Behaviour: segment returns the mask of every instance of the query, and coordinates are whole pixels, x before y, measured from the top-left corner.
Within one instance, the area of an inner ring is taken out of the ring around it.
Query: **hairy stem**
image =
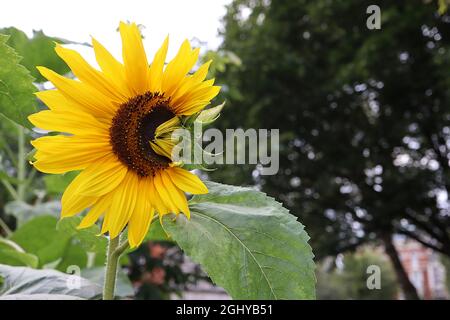
[[[109,240],[108,252],[107,253],[106,270],[105,279],[103,291],[103,300],[113,300],[115,295],[115,288],[119,258],[128,247],[128,240],[125,238],[122,244],[120,244],[120,237],[118,237]]]

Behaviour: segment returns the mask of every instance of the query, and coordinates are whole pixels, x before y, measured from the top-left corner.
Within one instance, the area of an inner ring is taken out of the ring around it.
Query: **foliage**
[[[0,113],[6,117],[26,127],[30,127],[31,125],[26,118],[30,114],[36,111],[36,105],[35,98],[32,93],[35,91],[29,71],[19,63],[21,59],[13,49],[6,44],[8,36],[0,34]]]
[[[101,286],[83,278],[79,278],[80,284],[79,289],[74,286],[66,285],[72,281],[77,281],[70,275],[54,270],[38,270],[22,267],[12,267],[4,265],[0,265],[0,276],[3,280],[0,290],[0,299],[37,299],[35,298],[44,299],[91,299],[98,298],[101,293]],[[52,295],[58,295],[53,298]]]
[[[341,268],[331,268],[325,263],[321,264],[317,269],[317,295],[319,299],[355,299],[359,300],[363,299],[376,300],[391,300],[396,298],[398,288],[393,269],[390,263],[383,254],[369,247],[358,251],[354,253],[347,253],[342,256]],[[380,267],[380,289],[368,289],[366,282],[368,277],[367,268],[372,265]]]
[[[21,64],[28,69],[37,82],[44,82],[47,80],[37,71],[36,66],[45,66],[61,74],[68,73],[70,70],[63,60],[58,57],[54,50],[55,43],[63,44],[67,42],[66,40],[47,36],[41,31],[33,31],[33,37],[29,39],[24,32],[14,27],[7,28],[0,29],[0,34],[10,35],[9,36],[8,44],[16,50],[19,55],[23,57]]]
[[[447,205],[440,200],[447,194],[450,186],[448,141],[449,135],[450,40],[448,15],[438,16],[435,4],[425,4],[421,1],[378,1],[382,11],[381,31],[366,29],[366,9],[372,1],[258,1],[236,0],[229,5],[224,21],[222,50],[234,52],[242,62],[241,66],[229,65],[224,72],[217,74],[217,81],[235,90],[224,91],[227,107],[221,118],[222,127],[267,128],[280,128],[280,171],[274,176],[255,176],[255,167],[227,166],[209,174],[214,179],[233,184],[258,184],[265,192],[282,200],[307,225],[315,251],[319,257],[338,253],[381,238],[386,233],[401,233],[445,254],[450,254]]]
[[[179,216],[174,222],[169,216],[164,219],[163,226],[168,233],[193,260],[201,264],[213,281],[225,289],[234,299],[313,299],[315,295],[315,285],[313,255],[307,242],[309,238],[300,223],[282,207],[280,203],[262,193],[252,189],[230,186],[209,182],[208,187],[209,193],[205,195],[196,195],[190,202],[191,217],[189,221],[183,216]]]

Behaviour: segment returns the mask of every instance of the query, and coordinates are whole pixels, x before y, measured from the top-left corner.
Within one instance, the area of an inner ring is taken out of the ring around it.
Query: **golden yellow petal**
[[[78,189],[83,179],[78,175],[69,185],[66,189],[63,195],[61,200],[62,208],[61,215],[63,218],[75,215],[79,213],[85,209],[89,207],[94,203],[95,203],[98,198],[96,197],[88,197],[79,195]]]
[[[80,54],[74,50],[65,48],[58,44],[55,49],[57,53],[66,63],[70,68],[75,76],[82,82],[86,83],[100,92],[105,96],[120,104],[127,101],[127,97],[120,94],[120,92],[114,83],[110,82],[102,73],[90,66]]]
[[[177,206],[172,200],[167,189],[166,188],[163,182],[160,171],[156,173],[153,180],[154,182],[155,189],[159,196],[165,207],[169,209],[169,212],[178,214],[179,210]]]
[[[81,111],[71,112],[73,111],[61,111],[46,110],[30,115],[28,118],[32,124],[39,128],[50,131],[64,132],[74,134],[100,134],[103,132],[107,135],[109,128],[106,124],[100,122],[91,115]]]
[[[34,93],[50,110],[59,111],[73,111],[71,112],[81,111],[89,114],[89,109],[86,107],[72,100],[69,100],[64,97],[59,90],[44,90],[46,91],[41,91]]]
[[[109,208],[111,204],[112,198],[113,193],[109,193],[99,198],[89,211],[87,215],[85,216],[77,227],[79,229],[87,228],[93,225]]]
[[[185,194],[177,187],[173,184],[171,179],[167,172],[165,171],[161,171],[161,176],[165,189],[169,195],[172,201],[180,211],[184,213],[189,219],[190,217],[190,212]]]
[[[163,70],[168,49],[169,37],[167,36],[164,42],[161,47],[156,53],[154,57],[153,61],[150,66],[148,75],[149,79],[149,90],[152,92],[161,92],[161,85],[163,73]]]
[[[118,106],[113,103],[112,99],[106,96],[84,83],[74,80],[66,78],[44,67],[37,67],[41,74],[55,85],[56,88],[69,100],[73,101],[74,103],[83,105],[85,110],[86,111],[97,117],[106,118],[112,118]]]
[[[198,89],[198,88],[203,82],[207,75],[209,67],[212,61],[213,60],[209,60],[209,61],[200,66],[198,70],[192,75],[186,76],[182,81],[178,89],[172,94],[171,99],[171,104],[175,106],[179,105],[181,99],[181,102],[186,100],[185,97],[188,93]]]
[[[164,72],[162,80],[162,85],[161,89],[166,95],[170,97],[181,84],[181,81],[192,68],[195,64],[198,58],[199,53],[199,49],[191,50],[190,44],[188,40],[185,40],[180,47],[179,51],[175,57],[167,66]]]
[[[123,180],[128,171],[127,167],[117,160],[116,155],[108,155],[100,160],[90,165],[84,170],[80,174],[79,176],[82,180],[79,186],[79,194],[85,196],[100,196],[108,193],[115,189]]]
[[[130,245],[132,248],[140,245],[147,233],[150,225],[150,223],[153,218],[155,211],[148,200],[150,197],[149,191],[150,192],[149,184],[152,182],[148,179],[141,179],[139,182],[139,186],[140,194],[138,198],[136,203],[136,207],[130,219],[128,226],[128,237]]]
[[[55,136],[47,136],[39,138],[30,143],[38,150],[33,157],[37,160],[32,164],[37,170],[47,173],[66,173],[64,172],[83,169],[92,163],[107,155],[112,153],[108,138],[97,135],[89,136],[68,136],[59,135]]]
[[[130,98],[133,96],[133,93],[129,90],[126,79],[124,66],[111,55],[109,51],[96,40],[97,39],[92,38],[92,42],[97,62],[105,75],[110,81],[114,83],[116,87],[120,92],[124,96]]]
[[[200,179],[194,174],[188,171],[178,167],[173,167],[166,169],[166,171],[170,177],[173,183],[180,189],[191,194],[204,194],[208,193],[208,189]]]
[[[135,23],[127,24],[121,21],[119,28],[122,40],[122,51],[126,77],[129,87],[134,94],[142,94],[149,90],[148,81],[148,69],[149,67],[141,36],[139,29]]]
[[[160,217],[160,218],[164,215],[169,213],[169,209],[167,208],[166,207],[159,195],[159,194],[156,190],[153,177],[150,179],[151,183],[150,185],[149,183],[149,188],[150,198],[152,202],[152,205],[156,210]]]
[[[189,115],[197,112],[201,110],[205,106],[218,94],[220,90],[220,86],[209,86],[211,87],[202,88],[198,90],[194,90],[179,100],[177,105],[173,105],[175,112],[179,115]]]
[[[128,222],[135,209],[137,197],[139,192],[139,177],[134,173],[128,172],[120,185],[116,189],[114,192],[114,196],[110,208],[106,214],[110,216],[107,227],[111,238],[114,238],[118,236]],[[104,222],[106,222],[106,218]]]

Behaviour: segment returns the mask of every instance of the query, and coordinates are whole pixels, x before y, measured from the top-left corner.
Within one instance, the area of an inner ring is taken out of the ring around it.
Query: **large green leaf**
[[[81,247],[85,252],[85,256],[90,255],[91,261],[90,266],[101,266],[105,264],[107,245],[107,238],[100,234],[100,228],[95,224],[89,228],[77,229],[77,227],[80,223],[82,219],[80,216],[74,216],[72,217],[68,217],[60,220],[57,225],[57,229],[61,232],[72,237],[72,242]],[[71,257],[75,259],[75,256]]]
[[[209,194],[196,196],[190,201],[191,219],[187,220],[182,214],[176,220],[169,216],[165,216],[163,223],[164,228],[190,257],[201,265],[215,283],[222,286],[234,299],[315,299],[315,283],[313,254],[307,242],[309,238],[302,224],[279,203],[257,190],[214,183],[208,183]]]
[[[64,74],[70,71],[70,70],[63,60],[59,58],[54,49],[55,45],[55,42],[63,44],[67,41],[61,39],[47,36],[41,31],[33,31],[33,38],[28,38],[24,32],[14,27],[0,29],[0,34],[10,35],[10,38],[7,43],[16,50],[23,58],[21,62],[30,72],[37,82],[43,82],[47,80],[40,74],[36,68],[36,66],[45,66],[61,74]]]
[[[149,229],[145,238],[144,237],[144,241],[172,241],[174,240],[170,239],[162,227],[160,223],[159,218],[151,223],[151,227]]]
[[[77,243],[72,239],[67,245],[63,253],[63,255],[55,269],[65,272],[70,268],[68,267],[76,266],[80,268],[86,268],[88,261],[88,254],[81,245]]]
[[[26,252],[34,254],[39,257],[39,267],[62,258],[65,250],[70,239],[71,235],[56,229],[57,219],[51,216],[39,216],[29,221],[15,231],[10,239],[22,247]]]
[[[0,34],[0,113],[11,120],[23,126],[31,128],[32,127],[27,118],[28,115],[36,111],[36,99],[33,94],[36,90],[32,83],[33,79],[28,70],[19,63],[21,59],[14,50],[6,44],[8,36]]]
[[[61,295],[66,296],[66,299],[70,299],[70,296],[86,299],[95,299],[100,297],[102,290],[101,286],[84,278],[73,275],[66,274],[55,270],[39,270],[23,267],[13,267],[4,265],[0,265],[0,277],[3,281],[0,288],[0,299],[29,299],[31,294],[37,299],[49,299],[56,298],[52,295]]]
[[[92,252],[96,252],[104,255],[106,251],[107,244],[107,240],[104,236],[100,235],[100,228],[95,224],[88,228],[78,229],[76,228],[80,223],[82,219],[80,216],[74,216],[61,219],[57,224],[57,230],[67,235],[74,237],[86,251]]]

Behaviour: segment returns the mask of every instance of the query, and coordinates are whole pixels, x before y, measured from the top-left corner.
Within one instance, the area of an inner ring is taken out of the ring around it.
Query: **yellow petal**
[[[171,179],[166,171],[162,171],[161,174],[162,181],[164,185],[165,189],[169,195],[172,201],[177,207],[180,211],[184,213],[189,219],[190,217],[190,212],[185,194],[178,188],[173,184]]]
[[[46,110],[30,115],[28,118],[32,124],[39,128],[50,131],[65,132],[75,134],[99,134],[103,133],[108,134],[109,127],[105,124],[100,122],[91,115],[80,111],[72,112],[74,111],[61,111]]]
[[[129,89],[126,81],[125,70],[124,66],[111,55],[109,51],[96,40],[97,39],[92,38],[92,42],[97,62],[105,75],[108,79],[116,85],[116,87],[121,93],[124,96],[130,98],[134,95]]]
[[[111,204],[113,192],[106,195],[101,197],[97,200],[97,201],[92,207],[88,213],[82,220],[78,226],[77,228],[80,229],[87,228],[93,225],[109,208]]]
[[[180,189],[191,194],[204,194],[208,193],[208,189],[200,179],[195,175],[186,170],[177,167],[173,167],[166,170],[170,177],[173,183]]]
[[[80,179],[82,179],[79,188],[80,195],[87,196],[99,196],[107,194],[116,188],[123,180],[128,171],[127,167],[117,160],[116,155],[109,155],[90,165],[80,173]]]
[[[149,183],[149,190],[150,198],[152,202],[152,206],[155,208],[161,219],[163,215],[168,214],[169,210],[165,205],[160,197],[158,192],[156,190],[154,183],[153,178],[150,179],[151,183],[150,185]]]
[[[110,217],[107,227],[111,238],[114,238],[118,236],[128,222],[135,209],[137,197],[140,191],[138,187],[139,180],[136,174],[128,172],[122,182],[117,188],[114,193],[114,197],[112,201],[111,206],[107,213]]]
[[[170,159],[172,158],[172,151],[174,147],[176,144],[174,141],[169,138],[167,139],[158,139],[154,141],[156,142],[150,142],[150,144],[152,148],[157,154],[161,155]]]
[[[127,101],[127,97],[120,94],[120,92],[114,83],[110,82],[103,74],[92,67],[87,63],[79,53],[74,50],[65,48],[58,44],[55,49],[57,53],[67,64],[78,79],[94,88],[110,99],[119,103],[119,104]]]
[[[149,206],[145,211],[139,212],[135,212],[131,218],[129,224],[128,235],[129,233],[129,240],[131,248],[134,248],[140,245],[148,232],[150,227],[150,224],[153,218],[155,213],[155,209]]]
[[[167,36],[164,42],[161,47],[156,53],[153,60],[152,64],[150,66],[148,75],[149,79],[149,90],[152,92],[161,92],[161,85],[163,73],[163,70],[168,49],[169,37]]]
[[[167,66],[164,72],[162,80],[162,85],[161,89],[167,96],[171,96],[180,85],[182,80],[185,76],[192,68],[196,62],[198,58],[199,53],[199,49],[191,50],[190,44],[188,40],[185,40],[180,47],[179,51],[175,57]]]
[[[182,80],[182,84],[179,87],[173,94],[171,97],[171,104],[175,106],[179,104],[180,100],[185,101],[184,96],[196,89],[200,86],[205,78],[206,78],[210,64],[211,64],[212,60],[208,61],[198,68],[198,69],[193,75],[187,76]]]
[[[111,147],[107,138],[103,138],[100,136],[68,136],[59,135],[55,136],[47,136],[39,138],[30,143],[38,150],[33,157],[37,160],[32,165],[41,172],[50,173],[66,173],[64,172],[83,169],[92,163],[107,155],[112,153]]]
[[[150,202],[148,200],[150,191],[149,184],[152,181],[148,179],[140,179],[139,186],[140,194],[138,198],[136,203],[136,207],[130,219],[128,226],[128,237],[131,248],[136,247],[140,245],[147,233],[150,225],[150,223],[153,218],[155,210],[151,206]]]
[[[204,88],[194,91],[184,98],[184,100],[179,100],[178,105],[172,106],[178,115],[190,115],[200,111],[207,105],[208,105],[213,98],[218,94],[220,90],[220,86],[213,86]]]
[[[127,24],[121,22],[119,28],[122,40],[123,49],[122,50],[126,78],[131,90],[136,94],[141,94],[149,90],[148,83],[148,67],[149,67],[141,36],[139,29],[135,23]]]
[[[82,104],[85,110],[95,116],[106,118],[111,117],[115,114],[115,110],[117,109],[117,105],[114,105],[110,98],[106,97],[98,91],[83,83],[78,81],[66,78],[44,67],[37,67],[41,74],[55,85],[56,88],[60,90],[64,97],[78,104]]]
[[[90,207],[97,199],[97,197],[88,197],[79,195],[78,190],[81,183],[83,179],[78,175],[69,185],[66,189],[61,199],[62,209],[61,215],[63,218],[75,215],[79,213],[88,207]]]
[[[46,91],[41,91],[34,93],[44,104],[48,106],[49,109],[56,111],[67,111],[76,112],[81,111],[89,114],[89,108],[82,105],[73,100],[69,100],[65,98],[59,90],[44,90]]]
[[[155,174],[154,179],[153,179],[156,192],[158,193],[160,198],[164,204],[165,207],[168,208],[171,213],[179,213],[178,207],[176,205],[172,200],[167,189],[166,188],[163,182],[161,175],[159,172]]]
[[[174,117],[169,120],[159,125],[155,131],[155,136],[157,137],[166,133],[167,133],[171,132],[180,127],[180,120],[178,117]]]

